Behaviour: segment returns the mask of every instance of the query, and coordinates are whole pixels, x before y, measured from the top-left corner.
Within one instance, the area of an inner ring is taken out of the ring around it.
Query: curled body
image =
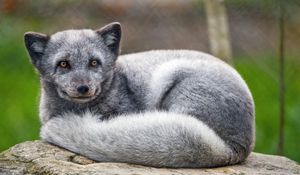
[[[101,162],[125,162],[157,167],[171,167],[175,168],[184,167],[214,167],[234,164],[244,161],[252,150],[254,145],[255,118],[253,98],[245,82],[233,68],[222,61],[208,54],[196,51],[182,50],[163,50],[149,51],[119,56],[119,44],[121,37],[121,29],[119,23],[112,23],[98,30],[73,30],[63,31],[50,36],[31,32],[25,34],[25,43],[32,61],[41,78],[41,91],[40,118],[42,123],[41,132],[41,138],[46,141]]]

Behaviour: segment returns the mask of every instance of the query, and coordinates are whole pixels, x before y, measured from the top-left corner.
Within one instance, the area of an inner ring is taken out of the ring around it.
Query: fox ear
[[[37,67],[38,67],[39,59],[40,61],[41,57],[44,53],[45,48],[48,42],[50,37],[44,34],[33,32],[28,32],[24,34],[24,37],[25,45],[29,54],[31,58],[32,63]]]
[[[119,53],[119,48],[121,37],[121,27],[120,23],[116,22],[113,22],[97,30],[96,29],[96,33],[100,35],[103,39],[105,44],[114,54],[118,55]]]

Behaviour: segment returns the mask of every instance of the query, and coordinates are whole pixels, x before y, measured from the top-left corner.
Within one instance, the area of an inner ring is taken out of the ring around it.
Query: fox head
[[[44,34],[33,32],[28,32],[24,34],[25,44],[31,59],[32,63],[38,71],[41,78],[42,83],[50,83],[55,92],[62,98],[66,100],[78,103],[83,103],[88,102],[96,98],[102,92],[104,82],[113,76],[113,71],[116,60],[119,54],[119,47],[121,36],[121,28],[120,24],[115,22],[107,25],[99,30],[68,30],[59,32],[49,36]]]

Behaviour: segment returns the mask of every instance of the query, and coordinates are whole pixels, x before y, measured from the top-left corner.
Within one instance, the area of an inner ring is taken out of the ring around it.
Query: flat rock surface
[[[95,174],[118,175],[139,175],[150,174],[148,175],[157,174],[164,175],[168,174],[173,175],[181,175],[185,174],[189,175],[210,174],[236,174],[234,175],[251,174],[300,174],[300,166],[295,162],[284,157],[256,153],[252,153],[244,163],[237,165],[219,168],[203,169],[178,169],[156,168],[142,166],[123,163],[97,163],[84,157],[49,144],[39,141],[28,141],[14,146],[0,154],[0,174],[69,174]]]

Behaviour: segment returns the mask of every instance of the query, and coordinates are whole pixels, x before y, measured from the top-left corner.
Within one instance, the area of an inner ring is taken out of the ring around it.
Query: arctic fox
[[[245,160],[254,147],[255,118],[253,98],[246,84],[239,74],[231,67],[222,61],[208,54],[196,51],[182,50],[165,50],[149,51],[119,56],[119,48],[121,36],[121,24],[114,22],[98,30],[68,30],[59,32],[50,36],[41,33],[29,32],[25,33],[25,43],[32,62],[39,74],[41,85],[40,118],[42,125],[40,135],[43,140],[98,161],[103,162],[124,162],[157,167],[188,168],[225,166],[238,163]]]

